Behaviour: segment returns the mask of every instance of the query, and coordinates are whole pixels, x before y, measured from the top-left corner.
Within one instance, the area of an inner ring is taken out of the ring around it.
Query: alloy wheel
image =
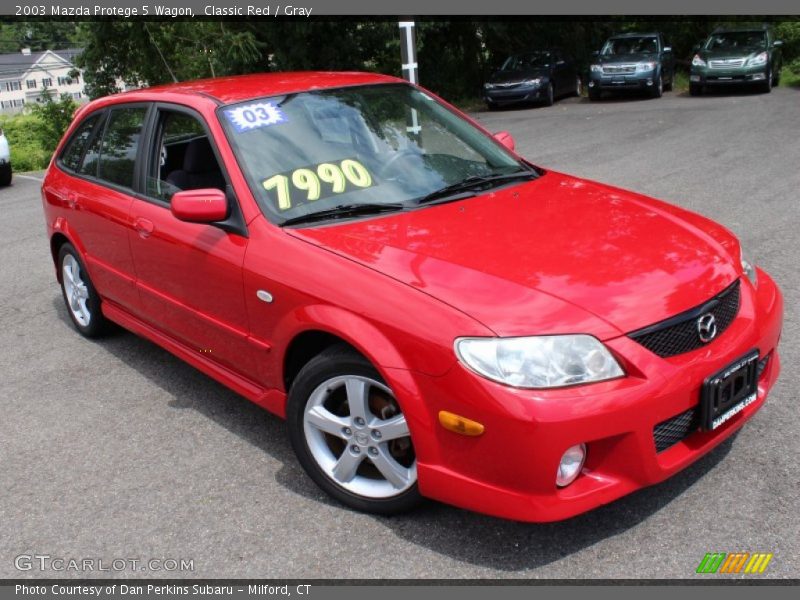
[[[65,295],[68,307],[74,318],[81,326],[86,327],[90,324],[92,315],[87,303],[89,299],[89,289],[83,279],[80,265],[76,259],[72,254],[66,254],[63,259],[62,264],[62,273]]]
[[[303,428],[306,443],[314,460],[322,471],[332,482],[350,492],[369,499],[384,499],[399,495],[414,485],[417,479],[416,460],[406,419],[390,389],[372,378],[353,375],[331,377],[313,390],[304,409]]]

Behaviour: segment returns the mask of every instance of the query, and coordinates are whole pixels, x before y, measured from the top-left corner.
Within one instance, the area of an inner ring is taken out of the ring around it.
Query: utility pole
[[[398,22],[401,33],[401,67],[404,78],[412,84],[419,84],[415,32],[415,21],[410,18],[406,18]],[[416,109],[410,109],[407,124],[407,131],[415,136],[419,134],[421,130]]]

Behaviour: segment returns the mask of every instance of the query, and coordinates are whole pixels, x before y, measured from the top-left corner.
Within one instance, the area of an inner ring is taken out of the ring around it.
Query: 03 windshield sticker
[[[262,181],[262,185],[278,210],[285,211],[300,205],[331,197],[343,193],[373,187],[374,181],[366,166],[354,159],[346,159],[335,162],[325,162],[274,175]]]
[[[238,134],[259,128],[282,123],[288,121],[285,115],[277,106],[270,102],[259,102],[224,110],[223,111],[226,117]]]

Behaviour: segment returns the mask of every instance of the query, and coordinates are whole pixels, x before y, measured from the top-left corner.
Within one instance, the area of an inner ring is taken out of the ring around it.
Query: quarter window
[[[147,107],[131,107],[112,110],[109,119],[103,138],[99,158],[98,178],[114,184],[128,188],[133,188],[135,163],[139,140],[147,111]]]
[[[89,117],[79,126],[68,142],[61,156],[61,160],[64,166],[69,169],[75,171],[79,169],[84,152],[89,141],[93,133],[97,128],[100,121],[100,115],[96,114]]]

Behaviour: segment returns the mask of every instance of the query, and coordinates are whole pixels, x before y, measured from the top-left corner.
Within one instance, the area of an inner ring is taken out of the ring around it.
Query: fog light
[[[653,85],[653,81],[652,79],[648,79],[646,82],[647,87],[648,86],[652,86]]]
[[[690,81],[697,82],[699,82],[701,78],[700,79],[700,75],[690,75]]]
[[[571,447],[563,454],[557,472],[556,483],[558,487],[564,487],[572,483],[579,475],[585,461],[586,453],[586,445],[582,443]]]
[[[764,73],[756,73],[752,75],[752,79],[755,80],[765,80],[766,78],[766,74]]]
[[[595,82],[594,81],[590,81],[588,85],[590,86],[588,87],[593,87],[595,86]]]

